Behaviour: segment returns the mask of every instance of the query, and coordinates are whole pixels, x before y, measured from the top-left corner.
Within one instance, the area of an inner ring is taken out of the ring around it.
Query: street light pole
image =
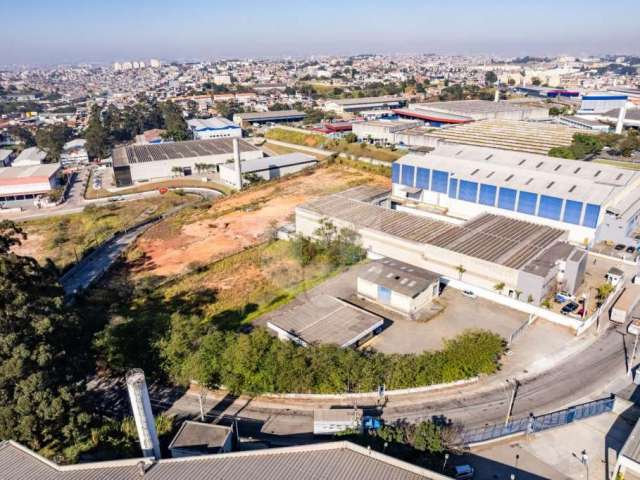
[[[443,465],[442,468],[443,473],[445,470],[446,464],[449,458],[449,454],[445,452]]]
[[[640,335],[640,333],[639,333],[635,335],[635,339],[633,348],[630,360],[628,363],[628,370],[627,375],[631,375],[632,370],[634,362],[635,362],[636,352],[638,344],[638,340]]]
[[[585,466],[587,475],[587,480],[589,480],[589,473],[588,456],[586,450],[583,450],[581,453],[580,462]]]
[[[514,385],[513,392],[510,399],[505,420],[505,427],[507,426],[510,419],[513,406],[517,392],[518,386],[519,386],[519,382],[515,378],[514,380]],[[505,382],[510,383],[508,379]]]

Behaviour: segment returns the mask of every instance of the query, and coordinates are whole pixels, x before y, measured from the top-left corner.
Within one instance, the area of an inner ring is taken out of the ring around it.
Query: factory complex
[[[409,154],[395,162],[392,169],[393,197],[433,212],[466,219],[485,213],[496,214],[566,230],[570,241],[586,245],[604,241],[635,245],[640,211],[640,174],[631,170],[587,162],[580,162],[535,154],[461,145],[443,145],[424,155]]]

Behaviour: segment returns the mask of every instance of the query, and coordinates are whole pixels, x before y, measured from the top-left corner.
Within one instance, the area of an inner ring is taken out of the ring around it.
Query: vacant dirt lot
[[[318,168],[311,173],[291,177],[218,200],[207,210],[193,211],[151,229],[138,241],[137,248],[141,250],[146,261],[137,271],[138,275],[156,275],[167,276],[181,273],[189,266],[208,263],[258,243],[267,237],[274,229],[292,221],[295,207],[300,204],[323,195],[365,183],[377,184],[390,186],[389,178],[337,165]]]

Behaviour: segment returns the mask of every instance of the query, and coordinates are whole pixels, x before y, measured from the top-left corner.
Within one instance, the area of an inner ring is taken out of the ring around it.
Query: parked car
[[[473,299],[477,298],[477,295],[471,290],[463,290],[462,293],[463,295]]]
[[[634,253],[636,252],[636,248],[632,246],[628,246],[625,251],[628,253]]]
[[[454,478],[462,480],[465,479],[472,479],[474,476],[474,468],[469,465],[460,465],[454,467]]]
[[[571,300],[574,300],[575,298],[574,296],[565,291],[559,291],[561,292],[557,292],[553,300],[557,303],[564,303]]]
[[[622,244],[616,244],[614,248],[617,251],[621,251],[625,249],[626,247],[626,245]]]
[[[574,312],[575,311],[579,308],[579,304],[573,301],[568,303],[562,307],[561,312],[562,314],[567,315]]]

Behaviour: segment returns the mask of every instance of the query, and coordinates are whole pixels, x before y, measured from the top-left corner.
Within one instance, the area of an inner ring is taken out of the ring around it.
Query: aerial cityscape
[[[322,480],[439,480],[640,479],[640,3],[633,0],[541,2],[333,1],[310,5],[289,0],[226,2],[36,0],[21,2],[0,1],[0,285],[0,480]]]

